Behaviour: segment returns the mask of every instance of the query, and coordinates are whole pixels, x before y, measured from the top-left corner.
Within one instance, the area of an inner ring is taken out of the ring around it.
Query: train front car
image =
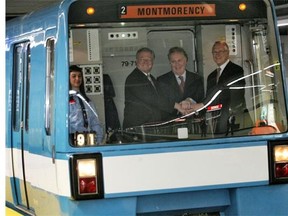
[[[15,22],[8,22],[6,33],[7,118],[6,131],[7,136],[6,201],[7,205],[23,210],[30,214],[41,215],[223,215],[285,215],[288,211],[288,178],[287,95],[283,63],[273,3],[269,0],[257,1],[189,1],[181,2],[172,0],[136,1],[131,0],[64,1],[54,7],[28,15]],[[183,94],[181,79],[177,80],[180,73],[184,76],[185,85]],[[152,75],[152,83],[145,75],[146,71]],[[216,77],[218,66],[222,74]]]

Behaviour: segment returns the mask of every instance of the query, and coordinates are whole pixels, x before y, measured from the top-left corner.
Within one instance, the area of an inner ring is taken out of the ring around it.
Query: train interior
[[[168,23],[162,22],[120,23],[100,24],[87,28],[83,27],[79,28],[75,25],[71,25],[70,34],[70,65],[79,65],[83,70],[86,93],[92,100],[96,106],[99,118],[107,132],[109,127],[105,118],[113,112],[106,107],[104,99],[105,84],[111,87],[106,93],[114,101],[120,124],[120,128],[111,128],[115,130],[121,130],[123,120],[125,103],[124,90],[125,80],[135,67],[135,56],[138,49],[142,47],[149,47],[154,51],[156,56],[152,72],[155,78],[171,70],[167,55],[170,48],[176,46],[183,47],[188,55],[188,62],[187,69],[202,76],[205,89],[207,76],[216,68],[211,51],[214,41],[225,40],[229,47],[231,61],[239,65],[244,69],[246,110],[236,118],[237,129],[235,135],[240,136],[277,133],[286,132],[287,126],[285,111],[286,107],[282,96],[284,92],[282,86],[283,79],[280,72],[281,65],[275,43],[275,35],[265,20],[250,20],[241,22],[208,22],[196,23],[191,21]],[[200,139],[198,112],[186,117],[184,122],[175,121],[164,126],[148,128],[133,131],[136,133],[157,134],[157,140],[166,140],[173,135],[175,139],[179,139],[178,128],[187,128],[188,134],[185,138],[194,139]],[[208,128],[208,139],[216,136],[213,132],[212,125],[212,114],[207,112]]]

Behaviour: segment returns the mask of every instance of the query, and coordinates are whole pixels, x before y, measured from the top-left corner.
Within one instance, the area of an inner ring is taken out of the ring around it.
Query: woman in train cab
[[[77,133],[75,132],[82,133],[90,133],[94,134],[94,144],[98,145],[102,143],[103,137],[103,130],[101,125],[95,108],[91,100],[87,96],[85,92],[84,87],[82,69],[75,65],[69,66],[69,81],[70,79],[69,87],[70,91],[69,92],[70,97],[69,100],[69,122],[70,120],[69,128],[70,134]]]

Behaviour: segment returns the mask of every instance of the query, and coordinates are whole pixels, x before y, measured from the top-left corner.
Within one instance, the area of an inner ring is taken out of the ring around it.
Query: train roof
[[[13,38],[17,36],[21,36],[36,31],[40,31],[44,29],[48,29],[57,27],[58,19],[61,16],[66,13],[68,9],[70,4],[76,0],[63,0],[62,2],[56,3],[47,7],[27,14],[7,21],[6,24],[6,41]]]

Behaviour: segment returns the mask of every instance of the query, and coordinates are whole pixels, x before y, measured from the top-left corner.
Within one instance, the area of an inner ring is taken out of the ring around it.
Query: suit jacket
[[[158,85],[156,80],[152,75],[151,77],[154,83],[156,90],[155,89],[148,79],[146,75],[137,68],[136,68],[127,76],[125,84],[125,102],[124,115],[123,128],[127,128],[135,126],[139,126],[148,123],[153,123],[161,120],[161,113],[159,109],[158,90]]]
[[[115,92],[112,81],[109,75],[107,74],[103,74],[104,88],[104,95],[105,115],[105,120],[106,130],[115,129],[119,129],[120,127],[120,123],[116,106],[114,102]]]
[[[190,72],[186,70],[186,77],[184,91],[183,95],[180,91],[179,85],[173,72],[171,71],[167,73],[158,77],[158,79],[161,95],[166,101],[166,105],[165,102],[166,110],[162,114],[164,117],[164,119],[169,119],[177,117],[177,110],[174,109],[174,104],[182,101],[189,97],[190,98],[191,98],[197,102],[202,102],[204,95],[204,86],[202,77],[195,73]]]
[[[229,109],[231,109],[234,113],[241,112],[246,108],[245,97],[245,88],[235,90],[231,90],[227,88],[227,84],[239,78],[244,76],[243,68],[230,61],[228,63],[222,72],[219,78],[218,85],[216,81],[217,70],[216,69],[208,76],[207,81],[207,86],[206,97],[204,103],[208,102],[218,90],[222,90],[221,94],[213,101],[212,105],[222,104],[221,112],[219,110],[220,117],[217,118],[216,128],[214,132],[217,133],[225,133],[227,128],[227,121],[230,114]],[[243,87],[245,86],[245,81],[246,80],[242,79],[232,85],[232,86]]]

